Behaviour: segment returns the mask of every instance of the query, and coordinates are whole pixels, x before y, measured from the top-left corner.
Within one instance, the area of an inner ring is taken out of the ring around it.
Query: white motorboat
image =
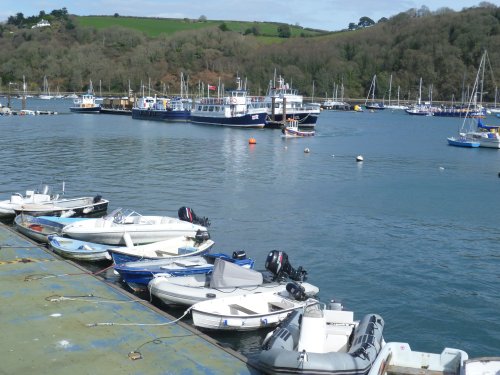
[[[317,305],[308,307],[303,311],[297,310],[291,313],[285,321],[265,338],[261,351],[258,356],[256,365],[267,374],[337,374],[364,375],[369,371],[378,354],[385,343],[382,336],[384,325],[383,319],[378,314],[368,314],[359,322],[354,320],[354,315],[352,311],[343,311],[339,303],[331,303],[327,308]]]
[[[398,374],[436,374],[461,375],[464,363],[468,358],[468,354],[461,349],[446,348],[440,353],[432,353],[412,351],[408,343],[394,342],[389,342],[382,349],[372,366],[368,375],[386,375],[395,373]]]
[[[59,198],[59,194],[52,194],[48,185],[43,185],[40,190],[26,190],[24,195],[20,193],[12,193],[10,199],[0,201],[0,218],[6,218],[15,216],[15,210],[21,207],[26,204],[37,204],[49,202]]]
[[[101,218],[94,218],[78,222],[65,226],[63,230],[63,234],[72,238],[79,239],[85,241],[101,243],[112,245],[123,245],[132,246],[135,244],[142,244],[155,242],[182,236],[195,237],[198,231],[208,233],[206,227],[195,223],[166,216],[144,216],[132,210],[125,210],[120,208]]]
[[[108,207],[109,201],[103,198],[99,195],[94,196],[71,198],[66,198],[54,199],[46,202],[28,203],[21,204],[14,209],[16,215],[22,214],[26,214],[34,216],[52,216],[73,217],[94,216],[105,213]]]
[[[195,326],[207,329],[247,331],[276,326],[287,317],[289,313],[295,310],[304,308],[311,305],[319,303],[316,299],[302,298],[300,290],[295,283],[288,283],[286,291],[255,293],[211,299],[196,303],[191,308],[192,319]]]
[[[176,305],[191,305],[209,299],[256,293],[272,292],[276,293],[286,291],[287,276],[298,283],[303,289],[304,294],[309,297],[316,295],[320,291],[317,287],[303,281],[306,273],[301,267],[296,272],[289,264],[286,254],[282,252],[272,251],[268,256],[266,263],[266,269],[272,273],[269,274],[244,268],[220,259],[215,260],[212,274],[200,274],[178,277],[165,277],[161,274],[155,275],[148,285],[150,292],[164,303]],[[286,276],[282,272],[283,268],[289,271]]]
[[[152,260],[172,258],[177,258],[191,256],[200,256],[208,253],[215,243],[209,237],[207,231],[199,234],[192,237],[182,236],[171,238],[161,241],[141,245],[118,247],[108,247],[108,251],[115,264],[123,264],[129,262],[144,260]]]

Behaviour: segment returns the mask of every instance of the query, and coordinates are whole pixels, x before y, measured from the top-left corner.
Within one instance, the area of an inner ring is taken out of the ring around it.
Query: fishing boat
[[[385,343],[383,339],[384,320],[377,314],[367,314],[359,321],[355,321],[353,312],[340,309],[332,304],[330,308],[319,305],[308,306],[304,311],[296,310],[272,332],[264,340],[262,349],[257,358],[257,366],[267,374],[337,374],[364,375],[369,371]]]
[[[307,137],[316,135],[315,134],[315,130],[314,129],[310,130],[305,130],[299,129],[299,124],[298,120],[292,119],[287,119],[286,124],[283,126],[282,131],[282,137],[287,138]]]
[[[208,253],[215,243],[210,238],[207,231],[201,231],[192,236],[179,236],[141,245],[132,245],[130,240],[124,241],[128,246],[116,247],[108,247],[108,251],[112,258],[115,264],[123,264],[129,262],[144,260],[150,260],[194,256],[202,255]]]
[[[245,252],[233,252],[232,257],[223,253],[209,253],[202,256],[174,257],[164,258],[159,259],[134,261],[122,263],[115,263],[114,269],[120,276],[123,281],[134,289],[144,289],[154,276],[156,274],[170,275],[172,277],[183,276],[195,274],[204,274],[212,272],[215,260],[220,258],[246,268],[253,268],[254,264],[254,260],[246,257]]]
[[[100,113],[100,104],[96,103],[96,99],[93,90],[92,81],[90,81],[89,89],[87,93],[78,98],[73,100],[73,105],[69,108],[71,112],[84,113]]]
[[[266,109],[254,106],[249,98],[247,90],[242,87],[241,77],[237,77],[236,81],[237,85],[236,89],[228,91],[226,96],[222,97],[210,97],[208,96],[201,99],[194,105],[191,111],[191,122],[197,124],[246,128],[263,128],[265,124],[266,114]]]
[[[34,216],[52,216],[75,217],[94,216],[102,214],[107,211],[109,200],[103,198],[99,195],[94,196],[71,198],[62,198],[45,202],[33,203],[26,203],[16,207],[14,210],[17,215],[24,213]]]
[[[382,349],[375,360],[368,374],[369,375],[411,374],[434,374],[463,375],[462,370],[465,362],[468,358],[468,354],[462,350],[450,348],[446,348],[440,353],[433,353],[413,351],[408,343],[396,342],[388,342]]]
[[[111,258],[107,251],[108,245],[77,240],[52,234],[47,236],[49,248],[56,253],[66,258],[74,260],[91,262],[110,261]]]
[[[259,105],[265,108],[267,112],[266,127],[276,127],[283,123],[286,119],[291,118],[298,120],[300,126],[304,128],[309,127],[315,127],[316,123],[321,111],[321,105],[308,104],[304,103],[303,95],[300,95],[297,89],[292,88],[290,84],[285,82],[284,78],[279,76],[276,83],[276,79],[270,81],[267,93],[264,98],[253,98],[254,105]]]
[[[94,218],[78,222],[65,226],[63,231],[64,235],[85,241],[115,245],[123,245],[134,246],[134,244],[143,244],[155,242],[182,236],[196,237],[197,232],[208,234],[207,228],[196,223],[167,216],[154,215],[144,216],[130,209],[117,208],[109,214],[101,218]],[[197,222],[207,222],[207,220]]]
[[[273,251],[267,256],[266,267],[267,273],[261,272],[251,269],[246,269],[220,259],[215,260],[212,274],[198,274],[180,277],[168,277],[158,274],[148,283],[148,288],[152,294],[164,303],[176,305],[191,305],[209,299],[256,293],[285,291],[289,279],[296,281],[304,288],[304,293],[308,296],[314,296],[320,291],[317,287],[304,281],[306,272],[301,267],[297,270],[291,268],[286,253]],[[284,277],[283,270],[289,271]]]
[[[247,294],[206,300],[195,304],[190,309],[194,325],[200,328],[215,330],[246,331],[273,327],[277,325],[282,321],[293,311],[304,308],[319,303],[317,300],[305,297],[302,293],[301,287],[294,283],[288,283],[285,291],[275,292],[268,292]]]

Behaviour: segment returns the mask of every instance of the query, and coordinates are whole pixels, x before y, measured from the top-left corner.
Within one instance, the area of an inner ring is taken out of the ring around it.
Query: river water
[[[197,214],[211,219],[210,233],[218,251],[244,250],[256,260],[257,268],[263,268],[267,253],[274,249],[286,251],[293,266],[303,266],[309,273],[308,281],[319,286],[321,300],[338,299],[360,319],[367,313],[378,313],[385,319],[384,340],[409,342],[414,350],[440,352],[445,346],[463,349],[472,357],[500,354],[500,243],[499,189],[500,151],[490,149],[465,149],[447,146],[446,137],[455,135],[461,120],[444,118],[416,117],[388,110],[377,113],[322,112],[316,128],[317,136],[306,139],[281,139],[279,130],[247,130],[205,127],[200,125],[141,121],[122,116],[69,113],[70,101],[30,100],[27,108],[58,110],[57,116],[22,116],[0,117],[0,156],[4,162],[0,194],[5,197],[44,182],[65,182],[66,194],[72,196],[100,194],[110,200],[110,210],[118,207],[131,208],[141,213],[177,216],[178,207],[190,206]],[[216,338],[250,356],[255,353],[265,332],[238,335],[216,334]],[[356,155],[363,155],[364,162],[356,163]],[[248,138],[256,138],[257,144],[249,145]],[[493,116],[485,122],[495,123]]]

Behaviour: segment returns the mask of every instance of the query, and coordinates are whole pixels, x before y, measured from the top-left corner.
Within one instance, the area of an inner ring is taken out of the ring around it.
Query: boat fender
[[[216,294],[212,293],[208,293],[207,292],[206,297],[210,299],[216,298]]]

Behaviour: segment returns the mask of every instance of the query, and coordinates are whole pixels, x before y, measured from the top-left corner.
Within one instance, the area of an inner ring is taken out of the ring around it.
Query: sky
[[[70,14],[83,15],[112,15],[116,13],[122,16],[134,16],[197,19],[201,16],[205,16],[208,20],[223,20],[281,22],[306,27],[332,31],[346,29],[351,22],[357,23],[361,17],[367,16],[376,22],[383,17],[388,18],[412,8],[419,8],[426,5],[432,12],[444,7],[458,11],[478,5],[483,0],[427,0],[427,4],[419,1],[401,0],[248,0],[142,0],[87,0],[83,1],[53,0],[2,0],[0,8],[0,22],[4,22],[10,16],[21,12],[26,17],[37,15],[43,10],[48,13],[55,9],[66,7]],[[490,0],[489,2],[498,6],[498,0]]]

